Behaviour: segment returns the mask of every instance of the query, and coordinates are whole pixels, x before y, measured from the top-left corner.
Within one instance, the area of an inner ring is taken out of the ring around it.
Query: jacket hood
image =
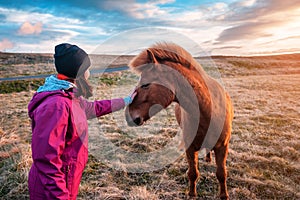
[[[37,91],[38,92],[43,92],[59,90],[68,90],[72,88],[76,88],[76,85],[72,83],[65,80],[62,80],[58,79],[56,75],[51,75],[45,79],[45,81],[44,85],[40,86]]]
[[[30,118],[33,118],[33,113],[36,108],[44,101],[49,97],[52,96],[61,96],[66,97],[71,99],[74,98],[74,94],[73,92],[69,92],[61,90],[55,90],[57,91],[40,92],[36,92],[32,98],[28,105],[28,113]]]

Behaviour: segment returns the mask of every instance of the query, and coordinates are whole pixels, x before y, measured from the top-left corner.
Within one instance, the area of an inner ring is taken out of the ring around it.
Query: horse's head
[[[140,73],[140,79],[137,85],[136,90],[137,94],[134,99],[132,103],[125,109],[126,120],[129,126],[139,126],[163,109],[170,105],[175,98],[175,95],[169,80],[167,80],[166,71],[161,69],[163,68],[160,63],[156,60],[150,49],[145,52],[147,57],[147,62],[142,64],[134,69]]]

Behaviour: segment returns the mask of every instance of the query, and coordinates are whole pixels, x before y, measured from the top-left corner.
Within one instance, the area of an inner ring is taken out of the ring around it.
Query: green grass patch
[[[114,76],[110,74],[106,74],[104,75],[103,75],[99,77],[92,77],[89,79],[92,84],[97,84],[95,85],[103,84],[108,86],[117,85],[118,81],[119,82],[121,78],[120,76]]]
[[[5,94],[9,93],[26,91],[33,90],[37,90],[39,87],[40,86],[44,84],[44,79],[33,79],[31,80],[26,80],[6,81],[1,81],[0,84],[0,94]],[[120,77],[116,76],[100,76],[102,77],[94,78],[90,81],[93,83],[108,85],[109,86],[116,85],[120,79]]]
[[[253,69],[257,69],[264,68],[265,66],[264,64],[257,62],[246,61],[234,60],[230,60],[227,62],[237,67],[241,68],[245,68],[249,70]]]
[[[33,90],[37,90],[39,86],[43,85],[44,83],[44,79],[35,79],[33,80],[24,80],[8,81],[4,81],[0,82],[0,94],[4,94],[9,93],[26,91]]]

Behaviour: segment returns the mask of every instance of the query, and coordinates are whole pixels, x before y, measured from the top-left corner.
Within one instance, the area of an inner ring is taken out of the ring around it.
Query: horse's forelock
[[[137,72],[140,73],[141,73],[141,71],[143,67],[147,63],[148,59],[147,51],[145,50],[144,49],[141,53],[136,56],[130,61],[129,66],[132,70]]]

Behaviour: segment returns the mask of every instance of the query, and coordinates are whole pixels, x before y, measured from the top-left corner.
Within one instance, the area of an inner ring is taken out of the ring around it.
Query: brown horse
[[[189,196],[197,196],[196,184],[199,177],[198,164],[198,151],[202,149],[209,149],[208,153],[206,157],[207,162],[211,160],[211,150],[215,151],[215,158],[217,167],[216,174],[220,187],[220,199],[228,199],[228,195],[226,181],[227,174],[226,165],[233,115],[233,109],[229,95],[226,92],[217,81],[207,75],[198,62],[185,50],[176,44],[170,43],[158,43],[143,51],[132,60],[129,65],[135,71],[141,75],[141,78],[136,89],[137,94],[133,101],[125,110],[125,114],[128,125],[133,126],[140,126],[154,115],[171,104],[172,102],[176,102],[175,112],[176,118],[182,130],[186,155],[189,167],[187,173],[189,180]]]

